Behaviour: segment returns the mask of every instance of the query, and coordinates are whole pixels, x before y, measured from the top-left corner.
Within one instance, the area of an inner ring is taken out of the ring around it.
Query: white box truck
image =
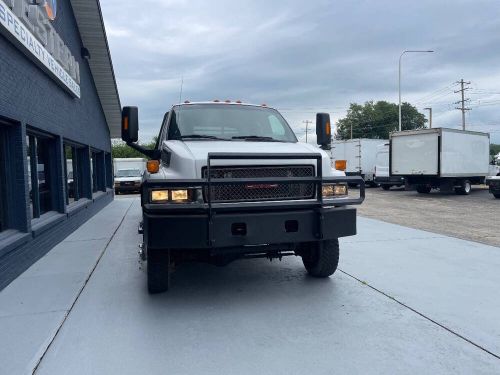
[[[338,169],[343,167],[347,176],[361,176],[368,185],[375,185],[374,176],[376,160],[377,146],[389,142],[385,139],[372,139],[358,138],[360,139],[342,140],[336,140],[332,142],[332,148],[331,152],[332,156],[333,166]]]
[[[143,158],[114,158],[114,183],[115,193],[119,194],[123,192],[139,192],[141,186],[142,176],[146,168],[146,164],[147,160]]]
[[[393,186],[400,187],[405,185],[405,178],[400,176],[391,176],[389,169],[389,142],[384,143],[377,146],[376,160],[374,180],[376,184],[380,186],[385,190],[389,190]]]
[[[444,128],[433,128],[399,132],[392,133],[390,137],[390,170],[391,176],[401,176],[407,179],[408,184],[413,185],[419,193],[429,193],[433,187],[442,190],[454,190],[458,194],[469,194],[471,190],[471,185],[484,183],[485,179],[489,172],[489,151],[490,143],[489,134],[485,133]]]

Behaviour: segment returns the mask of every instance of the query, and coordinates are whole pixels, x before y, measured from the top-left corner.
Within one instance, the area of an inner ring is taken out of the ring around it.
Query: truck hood
[[[344,175],[343,172],[332,170],[330,158],[326,152],[312,145],[303,143],[260,142],[246,141],[183,141],[172,140],[163,142],[163,148],[171,152],[170,167],[162,167],[161,174],[158,178],[201,178],[201,169],[207,165],[208,153],[222,152],[231,153],[255,153],[298,154],[302,153],[321,154],[322,158],[322,168],[324,176]],[[293,158],[284,160],[276,159],[254,160],[213,160],[210,165],[294,165],[301,164],[316,165],[316,159],[310,159],[302,160]]]

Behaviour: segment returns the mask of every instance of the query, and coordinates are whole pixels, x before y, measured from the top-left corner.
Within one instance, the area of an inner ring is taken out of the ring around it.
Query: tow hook
[[[141,260],[144,261],[146,260],[145,253],[143,247],[144,249],[144,244],[142,243],[138,245],[139,248],[138,253]]]

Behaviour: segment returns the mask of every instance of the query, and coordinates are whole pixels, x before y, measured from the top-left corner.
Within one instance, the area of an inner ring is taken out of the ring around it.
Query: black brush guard
[[[325,208],[330,208],[361,204],[365,197],[365,187],[364,180],[358,176],[345,176],[323,177],[321,154],[313,153],[286,154],[264,153],[259,154],[241,153],[209,153],[207,159],[207,178],[180,180],[176,179],[166,180],[153,180],[147,181],[143,184],[142,196],[145,224],[145,236],[149,228],[148,221],[160,219],[166,215],[176,215],[179,220],[190,215],[203,215],[207,218],[206,242],[203,247],[219,246],[214,242],[214,218],[217,214],[244,213],[256,213],[297,212],[301,210],[315,211],[317,218],[315,232],[316,239],[323,239],[324,223],[323,216]],[[316,160],[316,177],[268,178],[212,178],[210,171],[213,160]],[[309,183],[314,185],[316,193],[313,199],[288,200],[280,201],[238,202],[230,202],[218,203],[212,202],[211,195],[212,187],[223,185],[273,184],[285,184]],[[176,189],[178,188],[187,188],[208,189],[209,193],[205,195],[206,202],[172,203],[159,204],[155,203],[149,203],[151,189]],[[322,185],[330,183],[348,183],[359,184],[359,197],[353,198],[337,198],[324,200],[322,194]],[[158,225],[154,230],[160,230]],[[178,237],[183,237],[181,232]],[[155,247],[160,246],[156,242]]]

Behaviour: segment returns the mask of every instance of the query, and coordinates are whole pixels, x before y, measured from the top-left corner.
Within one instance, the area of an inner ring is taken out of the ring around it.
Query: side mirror
[[[317,143],[322,149],[329,150],[331,147],[331,130],[330,117],[328,113],[316,113],[316,127]]]
[[[122,111],[122,123],[121,134],[122,140],[128,143],[133,143],[138,141],[138,107],[124,107]]]

